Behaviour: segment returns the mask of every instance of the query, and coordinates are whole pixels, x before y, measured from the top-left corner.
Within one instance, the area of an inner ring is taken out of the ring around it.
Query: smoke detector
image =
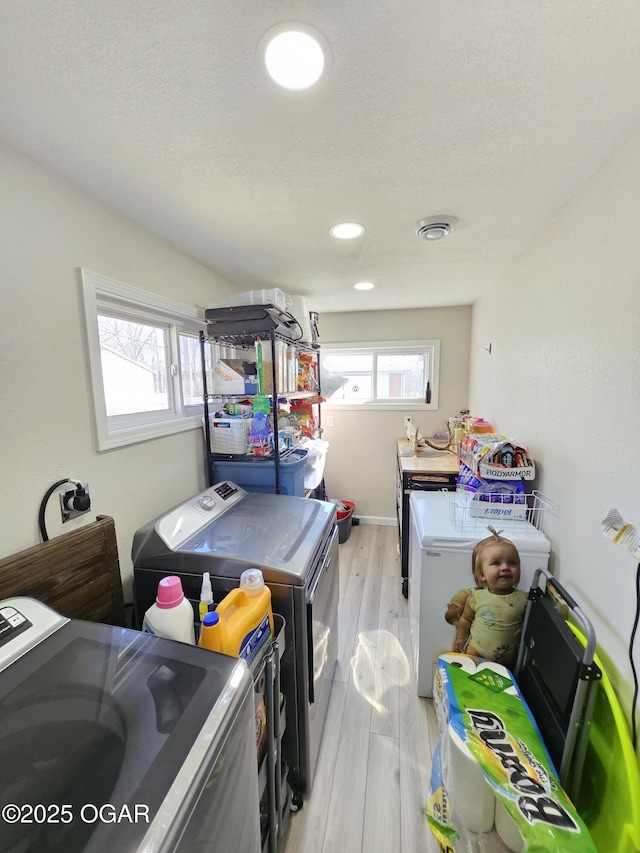
[[[430,241],[440,239],[450,234],[457,222],[457,218],[449,215],[439,215],[420,220],[414,227],[416,235],[421,239]]]

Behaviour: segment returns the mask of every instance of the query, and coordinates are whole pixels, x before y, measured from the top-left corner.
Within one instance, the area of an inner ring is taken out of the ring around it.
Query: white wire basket
[[[210,442],[211,452],[234,455],[242,455],[247,453],[251,423],[251,418],[218,418],[210,416]]]
[[[557,514],[558,504],[538,490],[533,490],[530,494],[510,495],[492,495],[490,500],[480,500],[474,493],[462,491],[450,492],[450,518],[456,530],[467,532],[484,531],[489,524],[502,527],[508,537],[508,531],[513,532],[533,527],[543,532],[547,516]]]

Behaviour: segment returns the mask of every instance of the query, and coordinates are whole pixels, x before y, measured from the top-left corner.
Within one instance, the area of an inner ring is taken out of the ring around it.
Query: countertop
[[[401,456],[402,449],[413,446],[408,439],[398,439],[397,443],[398,447],[398,457],[401,471],[404,473],[444,473],[448,474],[453,473],[457,474],[459,470],[459,465],[456,453],[449,451],[445,454],[441,454],[431,457]]]

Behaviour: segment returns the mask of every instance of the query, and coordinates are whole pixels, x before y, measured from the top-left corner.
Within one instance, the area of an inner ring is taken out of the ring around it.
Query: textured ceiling
[[[0,4],[0,138],[245,290],[276,287],[307,296],[308,307],[323,311],[470,304],[478,297],[594,172],[640,128],[640,4],[635,0],[447,0],[272,2],[262,0],[3,0]],[[323,33],[333,50],[330,72],[315,88],[300,93],[281,90],[266,77],[255,58],[260,37],[273,25],[288,20],[311,24]],[[418,240],[412,229],[423,216],[454,214],[460,222],[450,237],[433,244]],[[342,243],[327,236],[330,225],[343,220],[363,222],[368,230],[362,239]],[[377,283],[375,291],[356,293],[352,283],[366,279]]]

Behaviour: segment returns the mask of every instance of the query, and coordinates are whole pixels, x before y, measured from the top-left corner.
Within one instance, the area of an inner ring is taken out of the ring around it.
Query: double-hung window
[[[328,404],[346,408],[422,408],[436,410],[438,406],[439,352],[441,342],[437,340],[416,341],[374,342],[346,344],[323,344],[321,355],[321,381],[322,393]]]
[[[173,301],[86,270],[80,270],[83,297],[98,450],[105,450],[201,426],[203,385],[199,332],[205,326],[197,308]],[[212,347],[205,345],[205,360],[209,371],[212,361]]]

